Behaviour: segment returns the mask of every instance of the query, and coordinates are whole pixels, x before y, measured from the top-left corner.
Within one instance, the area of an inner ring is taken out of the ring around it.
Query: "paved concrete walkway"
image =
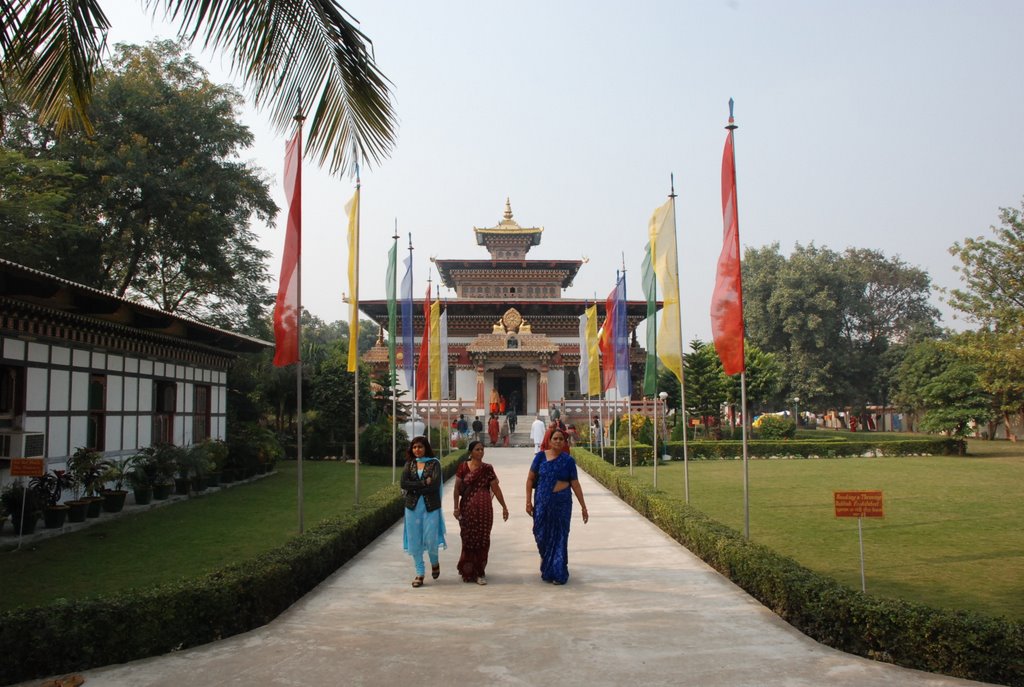
[[[178,653],[85,672],[88,687],[268,685],[610,685],[779,686],[944,686],[980,684],[901,668],[844,654],[812,641],[775,616],[582,473],[580,477],[592,519],[584,526],[575,507],[570,544],[570,583],[559,588],[540,581],[539,561],[524,508],[524,483],[533,450],[524,448],[488,448],[484,459],[495,466],[512,515],[507,523],[495,517],[487,587],[463,583],[455,571],[461,545],[449,490],[444,503],[450,547],[441,553],[441,577],[413,590],[411,561],[402,551],[402,525],[395,526],[273,622],[252,632]]]

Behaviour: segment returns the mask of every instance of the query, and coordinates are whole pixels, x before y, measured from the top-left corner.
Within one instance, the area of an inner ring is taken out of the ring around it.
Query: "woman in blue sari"
[[[445,527],[441,510],[443,481],[440,463],[425,437],[417,436],[411,442],[407,454],[407,460],[401,476],[401,485],[405,500],[403,548],[413,559],[416,574],[411,585],[416,588],[422,587],[425,575],[424,552],[428,555],[432,568],[432,578],[437,579],[440,574],[438,551],[439,547],[447,548],[445,537]]]
[[[549,434],[547,444],[535,456],[526,480],[526,512],[533,517],[533,532],[541,559],[540,571],[543,581],[561,585],[568,581],[568,553],[567,549],[572,511],[572,493],[581,506],[583,522],[587,524],[589,517],[578,477],[575,461],[568,452],[565,431],[554,428]]]

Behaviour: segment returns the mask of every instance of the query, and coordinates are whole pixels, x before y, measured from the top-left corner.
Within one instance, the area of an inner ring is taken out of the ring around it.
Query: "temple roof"
[[[578,331],[578,318],[593,301],[577,299],[519,300],[513,301],[503,300],[461,299],[445,300],[449,333],[455,333],[465,327],[471,330],[488,331],[493,323],[510,307],[514,307],[533,328],[534,333],[555,334],[561,335]],[[360,300],[359,310],[385,329],[388,323],[387,300]],[[647,301],[627,301],[627,327],[632,332],[647,316]],[[423,330],[423,299],[415,299],[413,304],[414,328],[417,333]],[[605,314],[605,302],[600,300],[597,304],[599,322],[603,321]],[[397,326],[401,335],[401,317]],[[659,300],[656,305],[659,310],[663,304]]]
[[[467,272],[471,271],[497,273],[509,270],[515,270],[517,276],[522,277],[527,276],[529,272],[554,271],[563,273],[558,277],[563,289],[571,286],[576,275],[583,264],[582,260],[546,260],[540,259],[500,260],[434,259],[434,264],[438,271],[441,282],[449,288],[456,288],[455,271]]]

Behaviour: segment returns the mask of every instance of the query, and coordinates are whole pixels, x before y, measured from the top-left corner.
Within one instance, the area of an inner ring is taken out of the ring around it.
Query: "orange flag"
[[[301,129],[287,142],[284,175],[286,198],[289,206],[285,241],[279,285],[273,316],[275,343],[274,365],[280,367],[299,362],[299,337],[300,315],[299,289],[300,273],[299,264],[301,253]]]
[[[716,281],[710,311],[714,344],[726,375],[733,375],[744,371],[744,329],[742,299],[742,288],[735,167],[733,140],[733,118],[730,112],[729,121],[730,125],[723,156],[722,171],[723,235],[723,245],[718,262]]]

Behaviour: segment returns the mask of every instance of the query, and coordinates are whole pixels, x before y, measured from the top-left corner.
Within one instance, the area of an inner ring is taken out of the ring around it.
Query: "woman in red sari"
[[[462,551],[457,568],[464,582],[475,582],[481,585],[486,585],[485,569],[488,561],[491,528],[493,523],[492,494],[502,507],[502,517],[505,522],[510,515],[492,465],[483,462],[484,446],[479,440],[469,443],[469,460],[459,465],[456,474],[454,493],[454,516],[460,523],[461,529]]]

